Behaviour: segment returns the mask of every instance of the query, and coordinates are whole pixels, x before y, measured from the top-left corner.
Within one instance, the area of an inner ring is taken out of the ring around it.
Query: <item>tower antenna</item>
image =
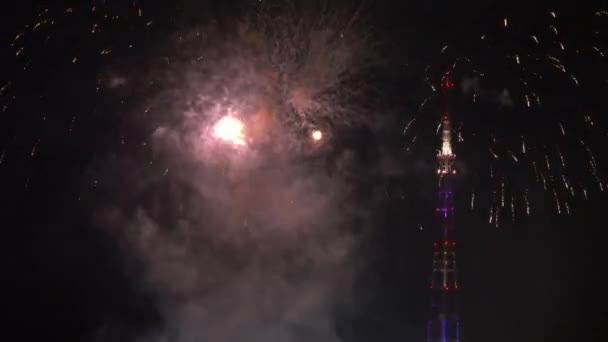
[[[451,72],[447,71],[441,81],[441,86],[445,100],[445,110],[442,114],[440,130],[441,138],[441,147],[436,157],[438,166],[437,172],[438,180],[438,205],[436,212],[438,222],[433,233],[433,264],[430,282],[431,316],[427,324],[427,342],[460,342],[460,327],[457,300],[459,285],[457,278],[456,259],[456,243],[454,237],[454,205],[452,187],[452,180],[456,173],[452,166],[456,156],[453,152],[451,143],[452,139],[452,133],[449,108],[449,97],[454,84],[451,77]]]

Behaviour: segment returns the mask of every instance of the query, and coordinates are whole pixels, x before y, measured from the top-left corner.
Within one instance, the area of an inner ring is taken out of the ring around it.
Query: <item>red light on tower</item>
[[[445,88],[449,88],[453,87],[453,83],[450,81],[448,77],[446,77],[445,80],[442,85]]]

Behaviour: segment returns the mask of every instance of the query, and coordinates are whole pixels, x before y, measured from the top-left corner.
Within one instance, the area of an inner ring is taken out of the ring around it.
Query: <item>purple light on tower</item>
[[[457,280],[456,260],[454,234],[454,209],[452,191],[452,179],[455,174],[452,166],[456,156],[452,151],[451,140],[451,125],[449,113],[447,109],[441,120],[441,147],[437,155],[438,169],[438,206],[436,210],[438,222],[434,231],[433,254],[433,266],[430,284],[431,300],[431,316],[427,324],[427,342],[459,342],[460,336],[459,316],[457,306],[457,298],[459,287]],[[453,84],[448,72],[441,83],[446,98]]]

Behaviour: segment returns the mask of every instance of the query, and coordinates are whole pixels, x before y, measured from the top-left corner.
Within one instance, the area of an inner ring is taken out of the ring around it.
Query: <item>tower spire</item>
[[[441,118],[441,145],[437,155],[438,169],[438,206],[436,210],[438,218],[438,224],[434,232],[433,253],[433,264],[430,284],[431,296],[431,315],[427,327],[427,342],[460,342],[460,330],[459,317],[457,309],[457,293],[459,289],[456,267],[456,243],[453,236],[454,226],[454,211],[452,185],[452,179],[457,171],[451,167],[456,157],[452,150],[451,142],[452,138],[452,132],[448,104]],[[442,77],[441,85],[447,101],[450,90],[453,86],[450,71]]]

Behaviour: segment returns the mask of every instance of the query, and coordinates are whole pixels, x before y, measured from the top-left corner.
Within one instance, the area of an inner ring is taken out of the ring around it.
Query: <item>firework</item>
[[[213,133],[216,138],[227,141],[235,145],[242,146],[246,145],[244,131],[244,127],[243,123],[239,120],[231,116],[226,116],[218,121],[213,127]]]
[[[155,13],[136,1],[122,6],[103,3],[92,5],[44,8],[31,18],[31,22],[16,32],[9,42],[5,78],[0,84],[0,109],[9,116],[27,107],[33,112],[70,110],[68,116],[36,114],[28,115],[28,136],[20,136],[8,126],[6,136],[15,135],[13,142],[2,146],[3,162],[18,156],[12,152],[25,145],[32,160],[46,147],[49,127],[63,127],[65,135],[76,139],[93,125],[107,125],[112,119],[116,128],[104,134],[107,148],[117,153],[128,152],[137,155],[145,164],[158,165],[160,174],[166,168],[153,162],[165,154],[199,162],[213,163],[215,157],[225,153],[217,142],[224,141],[241,148],[240,158],[252,158],[257,155],[272,154],[293,158],[315,152],[319,141],[326,141],[331,127],[365,123],[371,114],[364,97],[368,93],[364,73],[375,65],[373,41],[361,23],[361,8],[335,10],[319,5],[256,3],[241,16],[222,18],[222,23],[201,17],[198,24],[174,25],[175,13]],[[35,79],[48,79],[47,83],[71,82],[78,89],[62,92],[58,86],[50,95],[48,86],[32,87]],[[53,110],[54,103],[74,103],[74,108]],[[87,105],[75,104],[75,98],[87,98]],[[62,70],[60,78],[54,70]]]
[[[195,330],[206,331],[194,339],[219,341],[247,339],[238,335],[250,328],[229,326],[236,314],[244,314],[243,305],[215,302],[255,293],[255,309],[241,317],[259,332],[268,327],[268,339],[290,340],[299,338],[275,333],[284,320],[270,317],[318,318],[332,298],[333,283],[319,297],[319,281],[348,269],[347,265],[329,266],[348,260],[350,244],[337,229],[355,211],[345,197],[350,195],[340,177],[330,177],[314,156],[323,152],[336,128],[368,121],[370,114],[365,75],[375,51],[365,29],[360,29],[361,10],[334,11],[323,4],[296,6],[290,3],[250,2],[243,15],[222,15],[209,19],[198,1],[146,4],[137,0],[120,3],[101,1],[66,8],[50,5],[37,13],[16,32],[5,49],[0,82],[0,109],[3,113],[0,138],[0,164],[3,172],[9,166],[25,172],[4,178],[19,185],[17,192],[37,190],[37,177],[65,176],[52,182],[57,188],[77,190],[54,195],[75,217],[75,201],[85,216],[109,206],[115,214],[105,215],[101,227],[125,248],[122,257],[139,259],[144,267],[132,280],[149,285],[170,329],[183,337]],[[283,271],[304,260],[315,269],[309,292],[299,286],[310,286],[301,280],[292,293]],[[200,309],[219,307],[227,313],[191,314],[194,301]],[[338,175],[350,168],[345,158],[341,158]],[[192,315],[196,329],[181,325]],[[66,165],[75,172],[48,172]],[[297,262],[280,261],[288,255],[297,255]],[[199,11],[180,11],[178,6],[192,6]],[[237,302],[252,302],[243,297]]]
[[[466,138],[457,142],[468,141],[459,148],[467,149],[463,158],[480,159],[472,155],[483,145],[488,154],[480,158],[488,165],[476,164],[474,174],[480,174],[481,169],[489,169],[489,178],[481,178],[484,183],[477,185],[475,189],[490,189],[493,198],[489,206],[473,206],[474,194],[471,199],[471,208],[489,211],[489,222],[494,225],[505,224],[498,218],[505,207],[511,211],[511,222],[516,222],[518,217],[530,215],[533,202],[528,194],[532,191],[544,193],[544,204],[551,206],[558,215],[571,214],[573,201],[565,199],[587,198],[589,189],[603,190],[605,181],[595,158],[596,154],[588,140],[601,141],[606,132],[600,125],[595,124],[588,112],[593,105],[584,100],[596,101],[592,94],[598,84],[605,83],[604,77],[602,29],[605,25],[605,17],[599,12],[587,13],[590,25],[578,31],[572,31],[567,24],[561,25],[565,17],[554,11],[545,11],[545,18],[532,22],[521,20],[516,16],[497,19],[494,27],[487,27],[474,49],[470,47],[460,50],[456,44],[450,44],[450,49],[439,46],[437,52],[443,62],[447,59],[456,80],[461,82],[462,100],[457,102],[455,119],[462,123],[455,133]],[[445,70],[428,66],[422,80],[434,92]],[[412,136],[431,127],[422,126],[424,121],[411,119],[405,126],[404,135]],[[425,106],[432,96],[422,94],[418,113],[427,115],[438,109]],[[577,179],[579,184],[573,184],[569,179]]]
[[[311,132],[311,137],[313,141],[318,142],[322,140],[323,138],[323,133],[319,130],[315,130]]]

